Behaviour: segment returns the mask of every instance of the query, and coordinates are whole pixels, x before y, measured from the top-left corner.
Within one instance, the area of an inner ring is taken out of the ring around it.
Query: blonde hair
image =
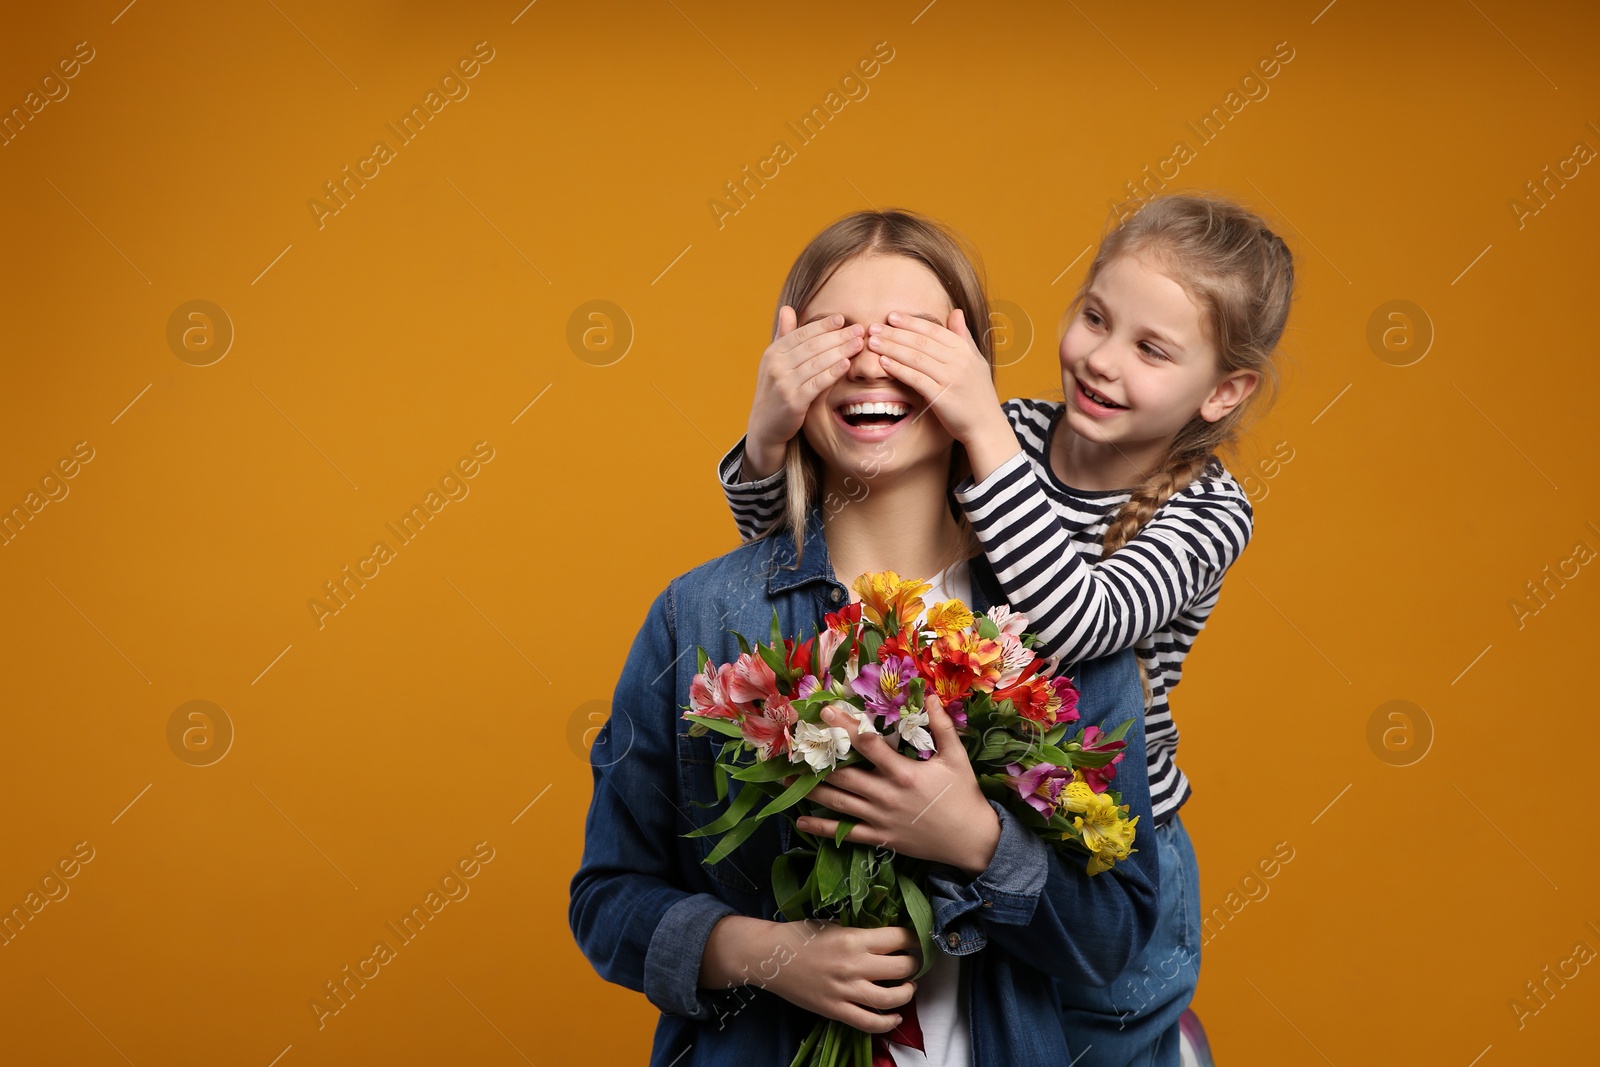
[[[993,378],[994,358],[989,304],[977,258],[954,233],[930,219],[909,210],[862,211],[841,218],[819,233],[804,249],[791,268],[781,290],[778,305],[793,307],[798,317],[841,265],[855,258],[871,255],[906,257],[925,266],[935,275],[954,307],[960,309]],[[801,433],[787,443],[785,458],[787,493],[783,507],[761,538],[787,526],[794,536],[797,567],[803,551],[805,526],[819,490],[821,461]],[[950,497],[948,501],[960,538],[948,563],[973,558],[982,548],[964,513]],[[963,445],[956,441],[952,451],[949,485],[953,486],[971,473]],[[772,337],[777,337],[776,316]]]
[[[1102,559],[1123,547],[1169,498],[1198,478],[1218,451],[1232,448],[1246,425],[1269,409],[1280,384],[1273,358],[1288,318],[1294,283],[1293,257],[1284,241],[1260,217],[1232,201],[1204,195],[1169,195],[1156,197],[1105,237],[1068,311],[1069,320],[1077,312],[1091,287],[1106,267],[1124,255],[1140,257],[1178,283],[1202,311],[1203,328],[1217,350],[1219,372],[1253,371],[1259,375],[1258,386],[1246,399],[1219,420],[1210,423],[1197,414],[1177,432],[1163,462],[1138,485],[1108,525],[1102,543]]]

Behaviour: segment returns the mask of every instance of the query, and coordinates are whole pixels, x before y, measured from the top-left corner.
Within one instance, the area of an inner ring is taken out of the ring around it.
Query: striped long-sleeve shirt
[[[1050,469],[1049,441],[1065,407],[1059,402],[1015,398],[1003,406],[1023,450],[979,484],[967,479],[954,491],[1014,609],[1026,615],[1039,638],[1038,651],[1070,664],[1134,646],[1149,676],[1152,698],[1146,713],[1148,772],[1156,826],[1167,822],[1191,793],[1188,781],[1175,762],[1178,734],[1167,699],[1179,681],[1184,659],[1217,602],[1225,572],[1244,550],[1252,531],[1253,512],[1244,490],[1215,458],[1195,481],[1168,499],[1125,546],[1102,562],[1101,544],[1106,527],[1129,496],[1129,490],[1089,491],[1066,486]],[[742,439],[719,463],[719,477],[742,536],[749,539],[767,530],[783,506],[785,491],[783,471],[757,481],[738,482],[744,444]]]

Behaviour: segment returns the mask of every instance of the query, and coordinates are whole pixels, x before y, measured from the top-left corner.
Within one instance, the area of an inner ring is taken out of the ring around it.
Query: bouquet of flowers
[[[820,812],[805,797],[833,771],[862,761],[845,729],[824,722],[820,713],[828,706],[853,718],[860,733],[877,733],[908,758],[926,758],[934,754],[926,703],[932,695],[950,714],[985,795],[1004,804],[1046,841],[1083,859],[1091,876],[1131,854],[1136,822],[1111,786],[1131,719],[1107,734],[1093,725],[1066,736],[1078,716],[1076,686],[1035,653],[1025,617],[999,605],[978,617],[958,599],[923,607],[930,584],[883,572],[863,574],[852,584],[861,601],[826,616],[822,627],[805,640],[783,636],[775,610],[769,644],[753,646],[736,632],[741,655],[731,664],[711,664],[701,648],[685,714],[696,736],[712,731],[722,736],[714,767],[719,803],[737,789],[721,816],[688,836],[720,838],[705,862],[722,861],[769,818]],[[774,860],[771,877],[776,902],[785,919],[822,918],[853,927],[909,926],[921,941],[922,975],[933,962],[932,913],[925,889],[929,863],[844,840],[854,823],[840,818],[837,833],[825,838],[796,831],[799,844]],[[872,1057],[872,1036],[837,1021],[821,1020],[803,1043],[790,1067],[868,1066]]]

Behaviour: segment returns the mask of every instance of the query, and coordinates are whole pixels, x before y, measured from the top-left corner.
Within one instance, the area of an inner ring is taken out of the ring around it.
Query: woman
[[[573,879],[569,920],[581,948],[604,978],[642,991],[660,1011],[652,1064],[786,1064],[820,1014],[882,1035],[897,1026],[914,994],[928,1056],[888,1044],[897,1062],[989,1066],[1071,1060],[1076,1053],[1060,1025],[1060,1002],[1049,976],[1098,986],[1110,982],[1147,941],[1156,920],[1157,865],[1148,849],[1091,880],[1080,861],[1061,857],[1002,807],[984,799],[944,710],[930,708],[937,756],[839,771],[812,796],[858,824],[848,838],[936,862],[930,888],[940,958],[916,988],[916,939],[905,930],[847,930],[832,924],[778,923],[767,871],[791,840],[788,820],[774,818],[723,861],[707,867],[711,841],[681,836],[718,816],[709,737],[689,737],[682,716],[700,645],[714,663],[732,661],[738,652],[731,632],[766,634],[774,611],[785,634],[804,634],[847,601],[854,576],[870,570],[934,576],[935,600],[958,597],[980,612],[999,602],[998,584],[948,493],[965,464],[959,448],[916,395],[885,374],[874,353],[850,353],[850,369],[815,400],[790,451],[789,520],[774,533],[676,578],[652,605],[623,669],[608,721],[592,751],[625,755],[593,762],[595,784],[582,863]],[[939,321],[989,321],[981,283],[960,247],[938,227],[911,214],[892,212],[852,215],[823,231],[793,265],[779,303],[799,310],[779,331],[817,320],[867,326],[894,310]],[[1080,666],[1080,722],[1109,728],[1126,719],[1128,766],[1143,766],[1142,693],[1131,651]],[[1130,815],[1149,823],[1149,794],[1143,775],[1118,779]],[[800,830],[829,833],[831,821],[811,819]]]

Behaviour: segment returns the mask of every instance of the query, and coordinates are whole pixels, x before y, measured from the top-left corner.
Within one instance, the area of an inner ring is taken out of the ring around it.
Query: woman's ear
[[[1198,414],[1207,422],[1216,422],[1228,415],[1251,395],[1258,385],[1261,377],[1258,371],[1242,370],[1228,375],[1218,382],[1202,403]]]

